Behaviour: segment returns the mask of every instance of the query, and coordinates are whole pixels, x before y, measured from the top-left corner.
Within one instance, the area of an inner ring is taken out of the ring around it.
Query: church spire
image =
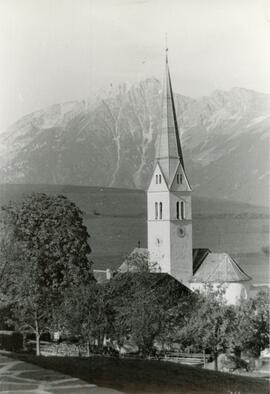
[[[176,165],[180,162],[184,171],[184,164],[182,151],[177,120],[174,99],[171,80],[168,61],[168,50],[167,45],[165,50],[166,54],[165,76],[164,80],[162,100],[162,111],[161,128],[159,134],[158,146],[156,158],[159,162],[168,181],[171,179],[172,174],[175,170]]]

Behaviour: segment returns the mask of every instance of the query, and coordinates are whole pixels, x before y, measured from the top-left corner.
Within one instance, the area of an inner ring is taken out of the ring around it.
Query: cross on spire
[[[168,40],[167,31],[165,34],[165,45],[166,59],[166,64],[168,64]]]

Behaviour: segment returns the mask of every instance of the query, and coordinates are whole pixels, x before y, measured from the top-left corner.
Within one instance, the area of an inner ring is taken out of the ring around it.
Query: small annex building
[[[228,303],[235,304],[241,298],[247,299],[249,295],[251,277],[247,275],[230,255],[226,253],[214,253],[207,249],[193,249],[193,275],[190,281],[190,288],[193,290],[203,291],[206,284],[211,284],[215,288],[221,285],[224,286],[225,293],[224,296]]]

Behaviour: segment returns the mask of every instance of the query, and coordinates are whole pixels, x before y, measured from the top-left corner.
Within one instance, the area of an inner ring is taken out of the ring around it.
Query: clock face
[[[180,238],[183,238],[185,235],[185,229],[186,228],[182,227],[179,226],[177,230],[177,233]]]

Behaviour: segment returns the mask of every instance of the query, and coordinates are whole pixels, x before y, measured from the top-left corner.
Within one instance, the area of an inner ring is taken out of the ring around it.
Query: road
[[[52,370],[44,369],[32,364],[12,358],[9,358],[6,354],[0,353],[0,393],[3,394],[79,394],[124,394],[115,390],[99,387],[93,384],[90,384],[81,380]]]

